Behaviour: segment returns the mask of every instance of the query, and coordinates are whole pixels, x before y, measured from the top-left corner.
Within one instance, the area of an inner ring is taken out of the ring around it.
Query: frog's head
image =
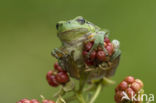
[[[79,38],[86,34],[90,32],[94,32],[97,28],[97,27],[83,18],[84,17],[79,16],[71,20],[65,21],[61,21],[56,24],[57,33],[59,38],[62,40],[60,41],[69,42],[75,40],[78,38]]]

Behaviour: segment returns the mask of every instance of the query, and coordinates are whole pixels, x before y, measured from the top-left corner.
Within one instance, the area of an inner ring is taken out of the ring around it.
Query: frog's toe
[[[57,58],[58,59],[64,55],[65,55],[65,53],[59,49],[58,48],[54,48],[56,49],[52,50],[51,55]]]
[[[107,52],[106,48],[103,48],[103,52],[104,51],[107,56],[108,54],[108,50]]]
[[[52,50],[51,55],[57,58],[59,58],[55,50]]]

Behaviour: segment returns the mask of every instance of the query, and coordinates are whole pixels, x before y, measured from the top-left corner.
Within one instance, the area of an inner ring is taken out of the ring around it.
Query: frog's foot
[[[95,42],[92,47],[88,54],[88,58],[89,57],[93,50],[97,50],[98,47],[101,47],[103,51],[104,51],[107,56],[108,54],[108,52],[104,46],[104,42],[95,43],[97,42]]]
[[[104,46],[104,42],[99,44],[101,45],[101,46],[106,55],[108,55],[108,52]]]
[[[55,48],[51,53],[52,56],[56,57],[56,59],[58,59],[64,56],[66,54],[64,52],[57,48]]]

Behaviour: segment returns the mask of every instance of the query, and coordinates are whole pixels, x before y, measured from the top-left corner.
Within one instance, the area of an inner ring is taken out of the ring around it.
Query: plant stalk
[[[93,96],[89,103],[94,103],[100,92],[102,88],[102,85],[100,84],[98,84],[97,88],[94,95]]]

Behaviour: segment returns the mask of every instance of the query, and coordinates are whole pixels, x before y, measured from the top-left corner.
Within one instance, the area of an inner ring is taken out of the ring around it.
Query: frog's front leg
[[[56,48],[51,52],[51,56],[52,54],[55,58],[56,56],[56,59],[59,59],[65,55],[65,53],[59,49],[57,48]]]
[[[93,50],[96,49],[97,49],[98,46],[102,46],[101,47],[104,51],[107,56],[108,54],[108,53],[104,46],[104,38],[106,33],[102,31],[101,31],[97,32],[97,34],[93,37],[94,39],[94,43],[89,53],[89,56]]]

